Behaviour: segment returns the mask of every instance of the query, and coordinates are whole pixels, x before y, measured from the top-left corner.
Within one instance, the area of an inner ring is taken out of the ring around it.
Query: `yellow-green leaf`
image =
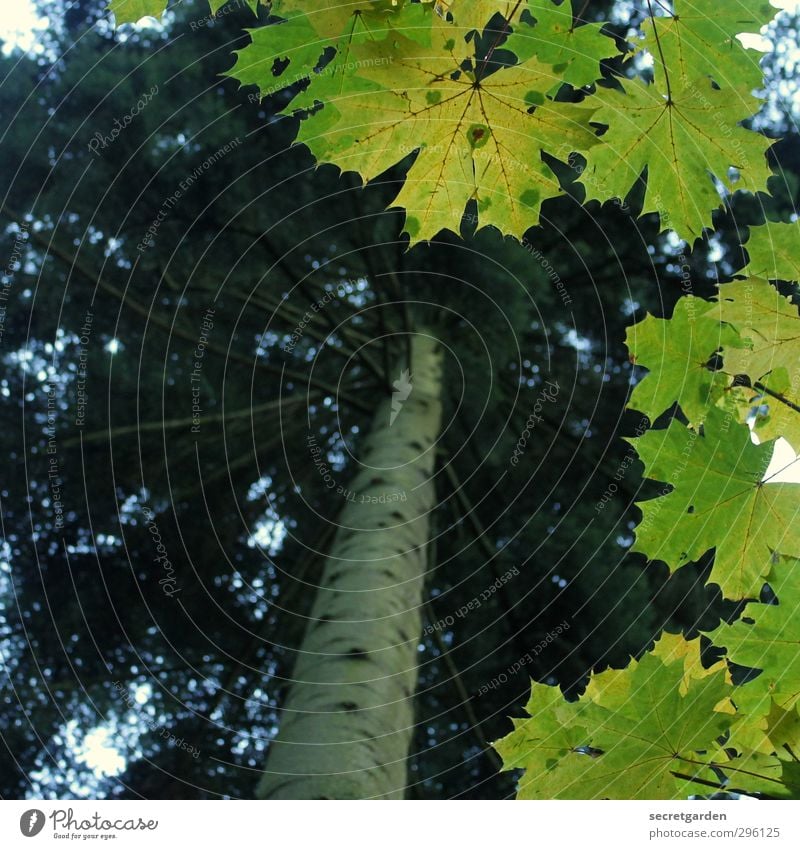
[[[703,792],[687,790],[686,777],[713,777],[710,766],[721,753],[718,741],[731,724],[732,716],[715,708],[727,702],[731,690],[721,669],[702,677],[687,676],[683,658],[665,661],[651,652],[622,673],[629,679],[625,700],[613,699],[611,708],[590,699],[582,699],[577,705],[563,702],[557,689],[535,685],[527,709],[531,719],[517,721],[511,734],[494,745],[504,760],[504,768],[525,768],[519,787],[519,799],[637,799],[667,799],[684,797],[690,792]]]
[[[325,108],[302,123],[299,138],[307,144],[319,161],[332,163],[345,170],[357,171],[366,181],[377,176],[412,152],[417,154],[394,205],[407,209],[406,228],[412,242],[430,239],[445,228],[458,232],[467,202],[477,200],[479,227],[490,225],[519,238],[539,220],[542,202],[561,193],[559,181],[541,156],[545,151],[565,159],[570,151],[588,149],[596,142],[587,125],[592,110],[582,105],[556,102],[546,96],[555,79],[551,69],[534,60],[481,77],[461,70],[452,53],[458,35],[446,24],[433,29],[433,44],[428,48],[401,35],[402,15],[397,20],[398,31],[383,42],[373,41],[359,44],[352,50],[352,60],[359,65],[358,75],[338,97],[336,82],[329,78],[316,93],[324,92]]]
[[[600,144],[591,150],[582,179],[589,199],[606,200],[626,197],[633,184],[647,171],[647,184],[643,213],[658,213],[663,230],[670,229],[689,242],[695,241],[712,222],[711,213],[723,204],[713,177],[726,189],[764,190],[770,174],[765,155],[771,141],[740,126],[740,122],[759,109],[759,101],[744,89],[715,90],[709,80],[676,84],[668,97],[659,86],[636,80],[625,80],[623,91],[604,88],[586,102],[599,107],[593,119],[609,127]],[[728,175],[731,168],[737,169],[738,178]]]
[[[167,0],[109,0],[107,9],[114,14],[116,26],[128,23],[135,23],[145,17],[161,18],[167,6]]]
[[[795,707],[800,699],[800,619],[796,611],[797,600],[800,595],[800,562],[787,557],[778,564],[770,576],[770,585],[778,600],[777,604],[750,603],[745,607],[741,619],[730,624],[723,624],[709,635],[714,644],[726,649],[728,659],[737,665],[761,670],[761,689],[768,691],[776,705],[787,712]],[[783,729],[792,734],[791,724]]]
[[[780,223],[768,222],[762,226],[751,228],[749,240],[744,244],[751,261],[744,272],[750,275],[775,280],[800,281],[800,252],[797,247],[800,243],[800,221],[789,223]]]
[[[440,14],[451,14],[456,27],[465,34],[473,31],[482,32],[494,16],[499,13],[509,23],[515,22],[525,7],[525,3],[514,0],[448,0],[438,0],[437,5]]]
[[[762,440],[784,436],[796,449],[800,449],[800,318],[797,307],[764,279],[750,278],[722,285],[719,289],[719,304],[712,314],[731,326],[747,344],[743,346],[726,348],[723,367],[729,375],[747,375],[753,388],[748,391],[750,407],[758,408],[754,427]]]
[[[212,14],[216,14],[221,8],[229,3],[233,2],[233,0],[209,0],[209,6],[210,4]],[[269,5],[269,0],[244,0],[255,15],[258,13],[258,8],[259,4],[266,6]]]
[[[647,478],[670,483],[672,490],[661,496],[639,503],[643,516],[637,529],[634,549],[675,569],[698,559],[707,551],[716,549],[710,582],[718,584],[726,598],[737,599],[757,597],[770,571],[776,551],[791,556],[800,556],[800,523],[796,520],[800,501],[800,484],[762,482],[773,452],[773,443],[753,445],[748,428],[713,406],[708,412],[701,434],[673,420],[667,429],[649,431],[637,439],[630,440],[644,462]]]
[[[600,77],[600,61],[618,54],[613,40],[601,34],[602,24],[585,24],[573,27],[573,0],[565,0],[560,6],[549,0],[529,0],[527,7],[536,24],[531,25],[524,20],[515,26],[514,31],[503,46],[512,52],[522,61],[533,57],[550,66],[559,79],[559,84],[564,83],[579,87],[591,84]]]
[[[739,88],[744,85],[752,89],[760,85],[763,75],[758,63],[761,58],[757,50],[745,48],[736,36],[746,33],[756,33],[773,18],[777,10],[766,0],[734,0],[728,3],[717,0],[674,0],[673,13],[646,20],[644,24],[645,38],[642,46],[651,53],[662,76],[665,64],[668,74],[676,81],[681,78],[688,80],[710,76],[723,88]],[[654,1],[653,6],[656,11],[663,8]]]
[[[722,349],[727,352],[743,344],[737,332],[723,324],[712,312],[712,303],[688,295],[677,302],[671,318],[665,319],[648,316],[628,330],[626,344],[635,363],[648,369],[650,373],[637,384],[630,398],[629,406],[646,414],[653,422],[676,402],[691,423],[700,425],[710,404],[715,403],[723,388],[718,375],[708,369],[708,364],[713,355]]]

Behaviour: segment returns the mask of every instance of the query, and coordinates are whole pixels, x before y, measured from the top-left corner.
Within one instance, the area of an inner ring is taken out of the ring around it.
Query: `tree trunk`
[[[379,405],[361,459],[361,470],[351,483],[322,577],[284,706],[279,734],[270,746],[257,796],[266,799],[403,799],[407,778],[406,760],[414,732],[413,700],[417,678],[418,649],[431,510],[435,507],[434,456],[441,425],[442,354],[435,340],[418,332],[411,344],[411,381],[396,380],[394,396]]]

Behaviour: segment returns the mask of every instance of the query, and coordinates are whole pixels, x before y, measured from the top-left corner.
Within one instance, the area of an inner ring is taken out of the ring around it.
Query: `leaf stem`
[[[660,0],[655,0],[656,4],[661,8],[669,15],[674,18],[675,17],[674,12],[670,9]]]
[[[760,382],[754,383],[754,388],[775,399],[787,406],[795,412],[800,413],[800,407],[780,394],[773,391]]]
[[[587,11],[590,1],[591,0],[585,0],[581,8],[574,18],[572,24],[570,32],[574,32],[577,21],[583,20],[583,14]]]
[[[498,46],[500,42],[505,36],[509,30],[511,22],[514,19],[521,4],[522,0],[517,0],[508,18],[504,19],[504,23],[503,27],[492,44],[482,62],[480,70],[477,76],[479,79],[482,78],[488,64],[495,50]]]
[[[673,102],[670,80],[663,50],[660,39],[652,6],[651,0],[647,0],[648,11],[652,22],[655,39],[664,72],[665,81],[667,92],[667,104],[671,106]]]

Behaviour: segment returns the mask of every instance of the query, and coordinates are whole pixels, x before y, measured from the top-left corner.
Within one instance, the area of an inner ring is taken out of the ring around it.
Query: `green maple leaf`
[[[585,102],[599,106],[593,120],[608,126],[601,144],[590,151],[582,178],[589,199],[606,200],[624,197],[647,169],[647,183],[643,213],[659,213],[662,229],[671,229],[686,241],[694,242],[711,223],[711,213],[723,204],[712,177],[727,189],[764,190],[770,174],[765,155],[771,141],[738,125],[740,121],[757,111],[760,102],[744,89],[714,90],[708,80],[676,82],[668,95],[660,85],[626,79],[623,91],[604,88]],[[738,180],[729,175],[731,167],[738,171]]]
[[[688,794],[684,777],[709,776],[714,755],[719,755],[718,739],[728,728],[733,717],[716,709],[727,700],[731,690],[721,670],[700,678],[686,675],[685,661],[679,658],[668,663],[651,652],[622,673],[628,678],[626,699],[611,698],[611,708],[592,699],[582,700],[576,705],[558,704],[557,689],[535,685],[527,709],[532,718],[516,722],[515,731],[495,745],[504,760],[504,768],[523,767],[526,771],[520,782],[519,799],[566,798],[660,799],[677,798]],[[615,690],[619,688],[619,676],[615,676]]]
[[[726,350],[724,359],[726,372],[731,375],[748,375],[752,385],[759,384],[765,390],[747,390],[748,406],[760,409],[755,421],[755,429],[762,440],[784,436],[795,448],[800,448],[800,334],[800,315],[791,300],[782,296],[776,288],[763,279],[749,278],[722,285],[719,289],[719,303],[713,314],[731,326],[746,343],[743,348]],[[765,404],[769,410],[765,416],[760,410]]]
[[[107,10],[114,14],[116,27],[126,23],[136,23],[144,17],[153,17],[159,20],[166,9],[167,0],[109,0]]]
[[[466,34],[475,31],[481,34],[492,18],[499,13],[509,23],[516,21],[524,8],[524,4],[513,0],[448,0],[439,0],[437,7],[441,15],[448,13],[452,16],[455,26]]]
[[[701,423],[710,404],[714,403],[722,388],[718,374],[709,370],[708,363],[712,356],[724,348],[726,352],[743,344],[735,330],[721,323],[712,313],[712,303],[688,295],[678,300],[671,319],[662,319],[650,316],[627,330],[626,344],[635,363],[648,369],[650,373],[635,387],[628,406],[644,413],[653,422],[676,402],[693,425]]]
[[[687,640],[681,635],[663,632],[651,652],[667,666],[678,661],[684,664],[684,676],[679,688],[680,694],[686,694],[693,680],[704,678],[726,668],[725,662],[720,660],[709,667],[703,666],[702,655],[702,647],[700,637],[693,640]],[[717,709],[722,709],[718,704]]]
[[[769,712],[766,717],[766,733],[778,757],[785,759],[792,756],[792,753],[800,754],[800,714],[796,705],[788,709],[782,708],[771,699]]]
[[[333,77],[321,81],[306,96],[323,99],[325,107],[302,122],[298,138],[308,146],[317,159],[360,174],[365,181],[378,176],[413,151],[418,151],[395,205],[407,209],[405,230],[413,242],[428,240],[445,228],[458,232],[465,207],[471,199],[477,201],[480,228],[489,224],[518,237],[538,222],[543,201],[561,194],[560,182],[541,156],[544,151],[565,158],[571,150],[585,150],[596,142],[587,125],[592,112],[586,106],[554,102],[545,95],[556,81],[550,68],[533,60],[484,76],[462,70],[453,53],[459,36],[448,23],[433,26],[431,47],[426,47],[401,35],[405,11],[396,18],[397,31],[384,40],[355,45],[350,56],[359,69],[343,94]]]
[[[643,25],[645,36],[643,47],[651,53],[662,76],[666,64],[666,73],[675,78],[693,79],[707,75],[723,88],[747,86],[751,89],[761,85],[763,75],[758,64],[760,57],[758,51],[745,48],[735,36],[745,33],[756,33],[773,18],[777,10],[765,0],[738,0],[728,3],[717,0],[676,0],[673,4],[674,14],[663,17],[648,18]]]
[[[785,767],[786,763],[776,757],[755,753],[748,753],[739,757],[735,757],[720,766],[726,777],[726,784],[722,789],[735,793],[766,796],[771,799],[792,798],[794,794],[787,784]]]
[[[755,755],[775,759],[792,759],[795,752],[800,752],[800,717],[796,704],[785,709],[776,703],[768,681],[762,676],[751,679],[735,688],[731,698],[737,712],[726,742],[726,751],[737,752],[740,759]],[[774,777],[780,774],[780,769],[771,768],[767,771]],[[720,662],[725,663],[724,657]]]
[[[221,8],[233,0],[209,0],[209,4],[211,9],[212,14],[216,14]],[[252,10],[254,14],[258,14],[258,8],[259,4],[266,6],[269,5],[269,0],[246,0],[248,7]]]
[[[551,0],[529,0],[527,7],[530,14],[535,20],[534,26],[524,20],[518,24],[503,46],[515,54],[521,62],[533,57],[550,66],[562,82],[578,87],[591,84],[600,78],[600,61],[618,54],[613,40],[601,34],[603,24],[587,24],[573,27],[574,12],[572,0],[567,0],[557,7]]]
[[[752,681],[736,688],[732,696],[736,709],[736,718],[731,728],[728,741],[728,748],[741,754],[754,753],[770,756],[775,754],[776,747],[770,738],[769,714],[774,704],[768,691],[756,681]]]
[[[795,369],[800,365],[800,314],[790,299],[782,296],[778,290],[764,279],[751,278],[730,282],[719,287],[718,305],[713,314],[735,328],[741,338],[748,341],[748,347],[726,352],[725,369],[734,374],[746,374],[755,380],[759,380],[780,366]]]
[[[272,94],[283,88],[313,75],[327,50],[344,51],[344,57],[338,56],[339,63],[346,62],[350,46],[365,38],[373,38],[385,32],[385,17],[397,9],[391,0],[363,0],[359,2],[342,2],[338,0],[321,0],[311,10],[308,3],[301,0],[275,0],[271,9],[272,14],[286,19],[281,22],[250,30],[251,43],[235,53],[237,57],[236,64],[225,74],[238,80],[241,85],[257,85],[263,97]]]
[[[797,615],[796,605],[800,592],[800,562],[784,557],[769,576],[769,583],[778,600],[778,604],[747,603],[740,620],[724,624],[708,635],[715,644],[726,649],[728,660],[736,664],[762,671],[756,680],[745,687],[753,686],[758,680],[760,689],[767,692],[778,707],[787,712],[795,707],[800,699],[800,619]],[[789,723],[784,730],[790,734],[794,731]]]
[[[752,752],[784,759],[792,757],[792,753],[800,753],[800,716],[796,704],[785,709],[776,703],[769,687],[765,686],[766,678],[760,681],[756,678],[743,685],[736,688],[732,696],[737,708],[737,719],[731,729],[728,745],[742,753]]]
[[[533,683],[529,701],[525,709],[531,718],[513,719],[514,731],[493,745],[502,758],[504,769],[522,768],[526,770],[525,783],[541,783],[545,788],[550,773],[557,768],[568,754],[585,746],[588,735],[586,728],[576,722],[577,705],[565,701],[558,687]]]
[[[126,23],[135,23],[145,17],[161,18],[167,7],[167,0],[109,0],[107,10],[114,14],[116,27]],[[212,15],[216,15],[219,10],[231,0],[209,0],[209,5]],[[246,0],[247,4],[256,15],[259,3],[263,0]],[[268,5],[264,1],[262,5]]]
[[[770,570],[775,552],[793,556],[800,555],[800,525],[796,520],[800,490],[797,484],[761,482],[773,453],[773,443],[753,445],[748,427],[735,422],[719,408],[713,407],[707,412],[702,435],[673,420],[667,429],[650,431],[631,441],[645,465],[647,478],[671,483],[673,489],[660,497],[638,503],[643,515],[637,530],[634,549],[675,569],[699,559],[707,550],[716,549],[710,581],[719,585],[725,597],[735,599],[757,597]]]
[[[793,761],[782,761],[782,767],[781,782],[786,787],[791,799],[795,799],[800,798],[800,763]]]
[[[752,276],[766,278],[772,280],[800,281],[800,254],[797,249],[800,242],[800,222],[786,223],[767,222],[765,225],[751,228],[749,240],[744,244],[751,261],[743,272]]]

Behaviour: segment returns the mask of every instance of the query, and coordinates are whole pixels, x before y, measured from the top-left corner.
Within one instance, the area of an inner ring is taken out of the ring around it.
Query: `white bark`
[[[350,485],[353,500],[345,501],[302,644],[285,704],[278,736],[269,749],[265,771],[258,788],[258,798],[285,799],[403,799],[406,782],[406,761],[414,730],[413,699],[416,685],[423,593],[431,510],[435,507],[434,456],[441,425],[442,356],[435,340],[420,333],[412,339],[411,390],[390,427],[392,402],[388,399],[378,407],[361,461],[362,468]]]

